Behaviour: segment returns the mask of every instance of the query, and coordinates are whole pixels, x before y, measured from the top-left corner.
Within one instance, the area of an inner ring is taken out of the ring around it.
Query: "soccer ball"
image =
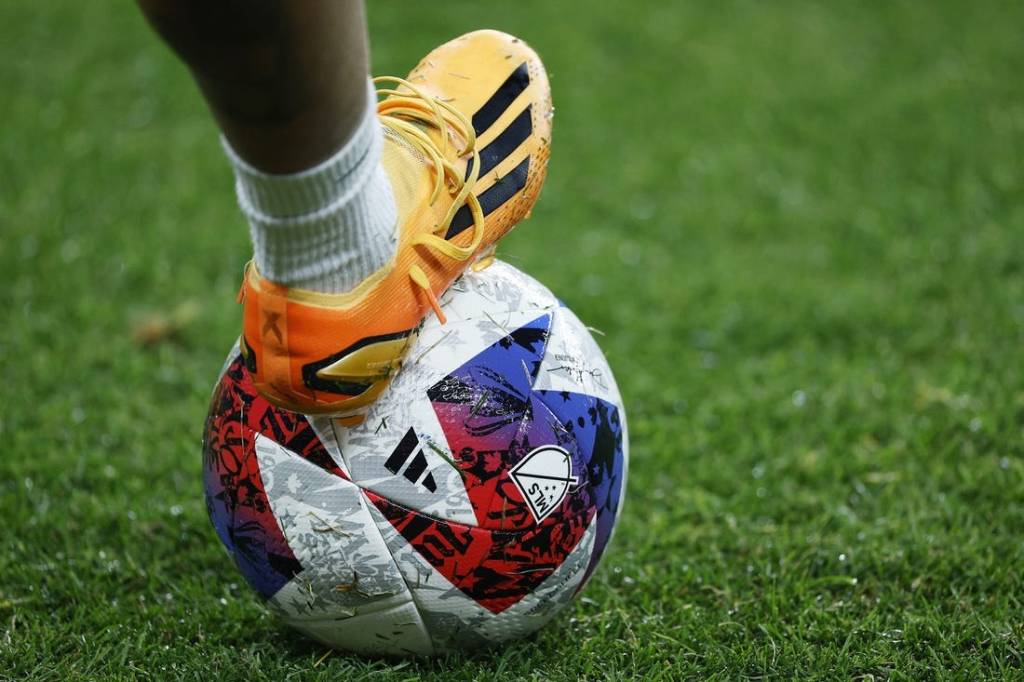
[[[611,537],[622,502],[628,461],[625,414],[619,392],[603,355],[585,325],[546,288],[508,264],[497,262],[480,272],[467,273],[440,299],[448,324],[429,316],[396,378],[357,427],[328,418],[302,415],[272,406],[256,393],[238,349],[231,352],[213,396],[204,434],[205,492],[210,520],[247,581],[286,623],[333,647],[363,654],[418,655],[475,647],[525,635],[539,628],[567,605],[591,576]]]

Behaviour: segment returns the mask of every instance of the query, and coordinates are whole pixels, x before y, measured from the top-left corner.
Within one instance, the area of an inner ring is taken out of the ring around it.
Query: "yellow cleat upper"
[[[265,280],[251,263],[243,280],[244,321],[241,348],[256,387],[269,401],[288,409],[311,414],[353,415],[374,401],[390,383],[425,316],[432,311],[445,321],[436,299],[470,266],[490,258],[495,243],[530,212],[543,183],[549,154],[552,109],[547,75],[538,56],[524,42],[498,31],[475,31],[441,46],[425,57],[406,79],[378,78],[378,110],[385,136],[382,163],[391,181],[399,216],[396,259],[346,294],[326,294],[284,287]]]

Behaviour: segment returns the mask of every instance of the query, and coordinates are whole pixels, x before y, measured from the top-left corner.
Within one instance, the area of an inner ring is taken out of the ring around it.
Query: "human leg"
[[[336,130],[321,112],[339,110],[310,92],[312,79],[294,64],[329,69],[333,61],[302,45],[300,26],[308,26],[318,43],[329,42],[297,7],[323,9],[328,0],[307,3],[261,0],[256,17],[247,16],[248,3],[184,0],[182,11],[171,0],[139,0],[158,30],[189,65],[223,129],[225,148],[235,167],[239,201],[251,224],[255,257],[243,283],[244,321],[241,348],[256,388],[275,404],[308,413],[351,414],[372,402],[397,371],[423,318],[432,310],[444,320],[437,299],[465,269],[490,253],[495,242],[530,212],[544,178],[549,146],[552,109],[546,75],[537,55],[517,38],[492,31],[479,31],[448,42],[427,56],[409,76],[380,91],[386,98],[376,108],[364,106],[359,123],[345,125],[349,138],[336,153],[316,162],[335,145],[318,146],[317,131],[328,140]],[[241,29],[225,25],[224,14],[242,24]],[[290,83],[281,74],[294,74],[300,83]],[[293,143],[295,150],[276,149]]]
[[[238,202],[249,223],[256,268],[276,284],[330,293],[348,291],[394,257],[396,214],[390,184],[379,162],[383,139],[368,78],[366,26],[361,0],[138,0],[151,23],[189,67],[223,132],[223,145],[236,173]]]
[[[269,174],[295,173],[317,165],[339,149],[355,130],[368,103],[365,83],[369,73],[366,28],[362,1],[357,0],[137,0],[148,20],[190,69],[231,147],[250,165]]]

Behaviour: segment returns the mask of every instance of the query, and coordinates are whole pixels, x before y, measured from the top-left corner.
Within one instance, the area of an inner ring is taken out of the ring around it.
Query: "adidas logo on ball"
[[[385,468],[397,475],[409,460],[413,452],[419,446],[419,441],[413,427],[409,429],[385,463]],[[421,475],[426,471],[428,464],[424,453],[421,448],[412,459],[411,463],[405,468],[404,477],[412,483],[421,485],[431,492],[436,492],[437,485],[433,476],[429,471],[421,480]]]

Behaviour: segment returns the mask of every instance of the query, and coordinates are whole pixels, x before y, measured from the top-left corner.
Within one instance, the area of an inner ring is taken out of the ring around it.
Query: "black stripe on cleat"
[[[507,128],[490,143],[479,152],[480,164],[480,169],[478,177],[482,177],[506,158],[526,140],[532,132],[532,121],[531,106],[528,107],[518,115]],[[473,159],[469,160],[466,171],[466,178],[468,178],[473,168]]]
[[[528,156],[510,172],[496,181],[491,187],[478,196],[484,216],[488,215],[497,209],[525,187],[529,169],[530,156]],[[455,215],[446,234],[444,239],[452,239],[472,225],[472,215],[468,205],[463,205]]]
[[[492,125],[520,94],[528,87],[530,80],[528,66],[526,61],[517,68],[473,116],[472,124],[477,135],[481,134]]]

